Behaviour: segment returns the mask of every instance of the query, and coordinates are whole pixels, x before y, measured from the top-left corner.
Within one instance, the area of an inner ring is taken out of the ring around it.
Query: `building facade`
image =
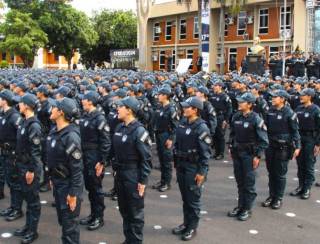
[[[308,50],[307,32],[310,31],[308,27],[307,9],[305,0],[288,0],[286,12],[283,4],[284,0],[248,0],[244,9],[236,16],[225,15],[224,42],[224,64],[221,64],[221,58],[218,57],[221,52],[221,42],[219,41],[220,15],[220,5],[215,2],[210,0],[210,46],[209,69],[211,71],[219,70],[219,65],[224,65],[226,70],[235,65],[239,68],[243,59],[250,53],[250,48],[253,44],[254,38],[258,36],[261,40],[261,45],[265,47],[266,57],[283,51],[283,40],[282,36],[286,34],[286,52],[290,52],[295,49],[297,45],[303,50]],[[155,70],[163,70],[174,69],[177,64],[177,60],[188,58],[192,59],[192,63],[189,68],[191,72],[197,72],[197,67],[199,40],[201,36],[199,29],[198,10],[197,1],[192,1],[190,5],[182,4],[177,4],[177,0],[152,0],[146,31],[147,45],[145,54],[146,65],[140,69]],[[320,48],[320,38],[315,38],[320,36],[320,22],[320,11],[316,6],[314,22],[314,49]]]

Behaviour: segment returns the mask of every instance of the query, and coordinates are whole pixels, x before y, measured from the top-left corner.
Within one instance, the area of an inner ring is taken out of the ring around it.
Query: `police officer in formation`
[[[286,91],[282,90],[278,90],[272,93],[272,106],[268,112],[265,121],[268,129],[269,145],[266,151],[266,164],[269,175],[269,196],[262,204],[263,207],[270,207],[273,209],[277,209],[281,208],[286,185],[286,176],[288,169],[289,160],[298,156],[300,151],[301,146],[297,116],[286,102],[290,97]]]
[[[152,187],[163,193],[171,188],[172,173],[173,165],[173,145],[175,140],[175,136],[176,128],[178,124],[179,117],[175,107],[170,100],[171,92],[171,88],[165,85],[158,91],[158,100],[161,105],[158,108],[155,113],[154,125],[156,141],[157,149],[161,170],[161,180],[156,184]]]
[[[110,128],[106,121],[105,114],[96,107],[99,100],[98,92],[90,91],[82,97],[82,105],[84,112],[80,120],[81,143],[83,152],[84,174],[85,187],[87,188],[90,203],[91,213],[87,218],[80,220],[80,224],[87,225],[87,230],[96,230],[104,225],[104,221],[103,219],[105,206],[104,203],[104,196],[102,186],[102,180],[104,176],[104,169],[109,159],[111,145],[110,134]]]
[[[306,88],[301,91],[300,96],[301,105],[295,110],[298,117],[299,123],[299,130],[301,137],[301,152],[297,158],[299,187],[292,192],[291,193],[292,196],[299,196],[303,199],[309,199],[311,187],[315,180],[314,170],[314,166],[316,162],[316,157],[320,151],[320,109],[317,105],[313,104],[312,99],[315,95],[314,89]]]
[[[148,132],[136,118],[136,115],[139,110],[139,101],[135,98],[129,96],[118,101],[118,117],[122,122],[116,127],[112,142],[113,152],[117,163],[115,179],[116,179],[116,189],[118,197],[119,210],[123,219],[123,230],[125,238],[124,244],[143,244],[144,213],[144,199],[146,187],[148,181],[148,177],[151,171],[151,139]]]
[[[238,220],[245,221],[251,217],[253,205],[256,197],[255,180],[256,174],[255,172],[260,163],[260,160],[264,151],[268,146],[269,143],[267,133],[267,129],[262,118],[259,115],[252,111],[256,99],[252,94],[248,92],[237,98],[239,106],[237,113],[233,115],[230,126],[230,142],[229,142],[232,159],[233,159],[234,173],[238,189],[238,206],[233,210],[228,213],[228,217],[237,217]]]
[[[195,237],[199,223],[200,217],[200,212],[202,188],[206,178],[209,168],[208,162],[211,156],[211,146],[212,140],[210,135],[210,131],[205,121],[201,119],[200,114],[203,109],[203,102],[197,97],[190,97],[185,102],[181,103],[184,117],[181,121],[176,132],[176,140],[174,148],[174,159],[177,175],[177,179],[183,203],[183,223],[172,230],[172,233],[176,235],[181,235],[181,240],[188,241]]]
[[[59,223],[62,228],[62,243],[67,244],[80,243],[80,233],[78,219],[80,212],[84,182],[83,177],[83,157],[81,145],[81,139],[79,127],[73,123],[79,116],[78,108],[73,99],[67,98],[63,98],[60,100],[55,102],[51,114],[50,119],[54,121],[56,125],[50,132],[47,138],[47,142],[48,166],[50,174],[50,178],[53,186],[53,190],[58,218]]]

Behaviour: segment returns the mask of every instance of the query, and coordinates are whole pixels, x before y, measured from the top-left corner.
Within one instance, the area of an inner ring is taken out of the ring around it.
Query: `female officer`
[[[237,217],[238,220],[245,221],[251,217],[251,210],[256,197],[255,184],[255,169],[258,167],[262,153],[268,146],[268,140],[266,128],[263,120],[254,112],[252,112],[253,106],[256,100],[254,96],[248,92],[237,98],[238,104],[238,112],[232,117],[230,132],[230,143],[231,155],[233,160],[234,170],[234,174],[236,179],[238,190],[238,206],[233,210],[228,213],[228,217]]]
[[[111,145],[109,131],[110,133],[110,128],[107,123],[103,112],[99,111],[96,106],[99,100],[99,93],[92,91],[90,91],[82,97],[82,102],[84,113],[80,121],[80,126],[82,146],[84,157],[84,174],[85,186],[89,193],[88,195],[90,202],[91,210],[91,214],[87,217],[79,221],[81,225],[87,225],[87,230],[95,230],[103,226],[104,224],[103,216],[105,207],[104,202],[104,197],[102,187],[102,182],[104,174],[103,171],[109,157],[110,149]]]
[[[54,191],[53,190],[59,223],[62,227],[62,243],[67,244],[80,243],[79,239],[80,235],[78,223],[77,219],[80,212],[81,197],[83,189],[83,173],[82,175],[83,166],[80,133],[79,129],[76,125],[72,123],[78,115],[78,109],[76,104],[73,99],[68,98],[64,98],[58,101],[55,101],[51,114],[50,119],[56,123],[56,127],[51,130],[47,139],[48,166]]]
[[[184,223],[180,225],[172,230],[172,233],[176,235],[182,235],[182,240],[186,241],[190,240],[195,236],[200,217],[201,194],[202,186],[205,180],[208,170],[208,164],[211,154],[210,146],[212,141],[209,130],[205,121],[201,119],[200,112],[203,108],[203,103],[198,97],[191,97],[181,104],[184,111],[184,118],[180,123],[176,131],[176,141],[174,147],[174,161],[176,166],[177,178],[183,202]]]
[[[123,219],[123,230],[126,240],[124,243],[128,243],[143,244],[144,212],[144,194],[148,176],[151,170],[151,140],[148,133],[141,123],[136,120],[136,114],[139,110],[140,102],[135,98],[131,97],[127,97],[118,101],[118,118],[123,122],[116,127],[112,142],[113,150],[117,163],[115,178],[116,182],[116,189],[118,196],[119,209]]]

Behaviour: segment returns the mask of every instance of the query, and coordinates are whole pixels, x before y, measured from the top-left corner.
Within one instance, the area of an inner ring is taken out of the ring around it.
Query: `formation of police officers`
[[[152,167],[151,144],[156,143],[162,178],[152,188],[164,193],[171,189],[173,167],[176,168],[177,179],[183,203],[183,222],[171,231],[185,241],[191,240],[196,234],[200,218],[201,196],[209,168],[209,159],[222,160],[225,156],[226,144],[231,153],[238,190],[238,205],[227,215],[244,222],[251,217],[256,194],[255,185],[255,172],[264,156],[269,177],[269,197],[262,203],[263,207],[278,209],[282,206],[289,160],[295,159],[297,163],[299,184],[290,194],[307,200],[315,180],[314,166],[320,150],[320,79],[300,77],[264,77],[248,74],[229,73],[221,77],[214,73],[177,76],[177,74],[161,72],[149,73],[120,70],[88,71],[4,70],[0,72],[0,197],[4,199],[4,187],[6,182],[10,191],[10,205],[0,213],[8,222],[23,217],[22,202],[26,202],[25,225],[13,233],[20,238],[22,243],[31,243],[37,238],[41,209],[39,193],[52,190],[59,223],[62,229],[62,243],[80,243],[79,225],[85,225],[88,230],[97,230],[104,225],[104,196],[117,200],[123,221],[124,244],[143,244],[144,210],[144,195]],[[78,222],[84,186],[87,190],[91,208],[90,215]],[[114,186],[110,192],[104,193],[102,186],[105,169],[110,164],[113,170]],[[226,137],[226,129],[230,128],[230,135]]]

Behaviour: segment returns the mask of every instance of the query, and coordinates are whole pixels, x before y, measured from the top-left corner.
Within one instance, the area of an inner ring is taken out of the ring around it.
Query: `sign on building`
[[[210,6],[208,2],[210,1],[206,0],[202,0],[201,9],[202,9],[201,12],[202,16],[201,21],[202,31],[201,35],[202,47],[202,70],[206,72],[209,72],[209,52],[210,32]]]
[[[137,64],[139,57],[139,50],[137,49],[122,49],[118,50],[111,50],[110,52],[111,62],[112,68],[119,69],[135,69],[137,68]]]

